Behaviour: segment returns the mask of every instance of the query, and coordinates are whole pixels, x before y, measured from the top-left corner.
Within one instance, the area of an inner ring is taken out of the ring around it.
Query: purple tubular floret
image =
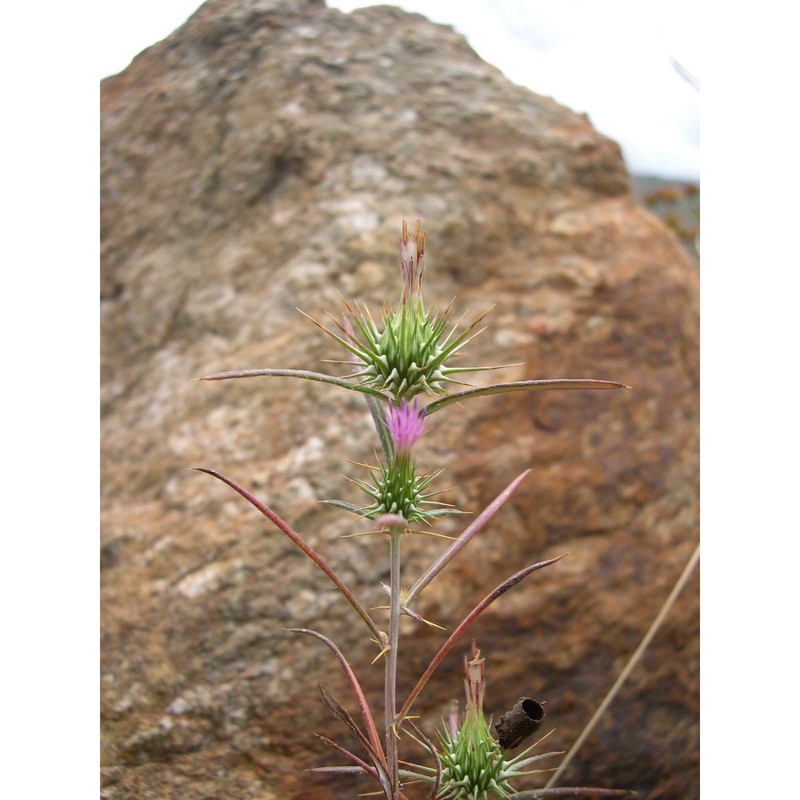
[[[404,398],[398,407],[390,404],[387,409],[386,420],[387,427],[390,433],[397,454],[408,454],[425,429],[425,409],[418,406],[416,398],[410,405]]]

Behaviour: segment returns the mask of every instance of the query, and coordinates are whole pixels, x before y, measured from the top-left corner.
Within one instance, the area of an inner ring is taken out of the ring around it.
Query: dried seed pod
[[[501,747],[506,750],[515,748],[525,739],[537,731],[541,725],[545,715],[543,704],[532,699],[523,697],[508,711],[503,714],[495,725],[498,735],[498,740]]]

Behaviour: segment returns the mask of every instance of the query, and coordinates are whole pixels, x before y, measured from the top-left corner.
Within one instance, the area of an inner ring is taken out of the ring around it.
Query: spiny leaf
[[[429,404],[426,408],[427,416],[455,402],[476,397],[516,391],[565,390],[601,390],[627,388],[631,387],[620,383],[602,380],[586,379],[545,379],[539,380],[517,381],[490,385],[447,395]]]
[[[195,468],[195,471],[206,473],[228,485],[254,506],[297,545],[330,579],[363,620],[375,638],[376,642],[382,642],[384,637],[371,617],[349,589],[332,569],[324,558],[305,542],[299,534],[270,508],[259,500],[250,492],[215,470],[204,468]]]
[[[391,459],[393,454],[393,447],[390,435],[386,426],[384,410],[378,403],[374,396],[368,395],[366,399],[370,413],[377,431],[384,457],[388,463]]]
[[[369,740],[354,721],[349,713],[336,699],[329,691],[324,684],[319,684],[320,693],[324,701],[328,706],[336,718],[346,725],[354,737],[361,745],[370,756],[378,772],[382,779],[381,783],[388,779],[385,770],[384,764],[379,754],[375,753]]]
[[[436,766],[436,772],[433,786],[428,796],[428,800],[434,800],[438,792],[442,775],[442,765],[436,748],[429,738],[420,730],[412,720],[407,720],[407,722],[418,738],[417,740],[421,742],[429,751],[433,756]]]
[[[508,762],[513,770],[515,775],[528,774],[533,774],[533,772],[529,773],[522,772],[529,766],[542,760],[562,755],[564,751],[552,751],[549,752],[529,757],[517,762],[516,757],[512,762]]]
[[[384,401],[388,401],[387,397],[378,390],[362,384],[353,382],[346,379],[306,370],[284,369],[252,369],[248,370],[229,371],[217,373],[199,378],[198,380],[215,381],[253,377],[292,377],[326,383],[378,398]]]
[[[287,629],[291,632],[307,634],[321,641],[332,651],[343,670],[358,704],[367,729],[373,755],[385,766],[385,758],[380,740],[371,710],[361,687],[349,663],[335,643],[320,633],[309,629],[297,628],[299,629]]]
[[[368,509],[343,501],[332,499],[321,500],[323,504],[350,512],[360,517],[364,517]]]
[[[460,551],[488,522],[505,503],[520,483],[532,470],[528,469],[523,472],[502,491],[464,531],[461,535],[428,569],[413,585],[406,596],[406,603],[409,604]]]
[[[305,771],[316,773],[338,774],[361,775],[365,771],[361,767],[342,765],[336,765],[338,766],[317,767],[311,768]]]
[[[630,796],[635,793],[628,790],[595,788],[589,787],[561,787],[557,788],[527,790],[511,795],[510,800],[538,800],[542,798],[602,798]]]
[[[346,768],[348,772],[355,771],[365,773],[374,779],[379,780],[378,773],[375,769],[370,767],[368,764],[353,753],[330,739],[320,734],[313,734],[324,743],[344,756],[355,764],[355,767]],[[317,768],[312,771],[320,771],[327,768]],[[335,771],[340,772],[343,768],[339,767]]]
[[[531,565],[516,573],[499,585],[479,603],[463,620],[440,649],[420,679],[412,690],[396,718],[398,726],[407,715],[410,708],[416,698],[441,662],[472,623],[484,610],[503,594],[515,586],[533,572],[553,564],[562,559],[564,555],[559,557]]]

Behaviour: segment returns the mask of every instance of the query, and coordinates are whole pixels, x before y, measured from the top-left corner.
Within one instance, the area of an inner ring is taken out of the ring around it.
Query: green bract
[[[456,735],[446,730],[440,734],[442,771],[441,786],[436,800],[458,800],[463,797],[478,800],[507,797],[514,792],[506,777],[507,767],[502,748],[491,734],[488,723],[483,715],[468,711]]]
[[[357,377],[366,385],[395,397],[409,400],[420,393],[441,394],[445,392],[445,383],[454,381],[450,376],[467,370],[448,367],[445,362],[457,352],[471,337],[472,326],[453,338],[456,328],[447,333],[448,324],[446,315],[430,315],[425,311],[421,298],[412,296],[407,302],[402,303],[396,311],[387,311],[384,316],[384,330],[380,331],[366,310],[353,316],[361,337],[349,348],[357,358],[359,369],[352,377]]]
[[[423,509],[426,496],[424,492],[432,480],[432,476],[417,477],[414,462],[410,459],[395,458],[390,465],[380,465],[378,474],[371,472],[372,484],[361,484],[365,492],[375,501],[365,515],[372,519],[385,514],[399,514],[409,523],[422,522],[431,514]]]
[[[391,443],[387,458],[380,462],[379,466],[370,468],[371,483],[356,481],[372,500],[371,505],[359,507],[337,501],[328,502],[373,520],[385,515],[399,515],[409,524],[429,521],[437,517],[460,512],[431,499],[437,492],[426,492],[435,475],[416,476],[416,464],[412,455],[412,447],[424,430],[424,409],[420,409],[415,401],[410,405],[403,399],[398,406],[388,404],[384,419],[379,422],[389,434]]]
[[[513,758],[508,758],[507,751],[491,734],[489,724],[483,712],[483,702],[485,690],[485,662],[473,640],[470,659],[464,658],[465,674],[464,682],[467,699],[465,717],[459,726],[456,707],[451,713],[449,723],[439,735],[438,759],[441,766],[440,772],[429,767],[413,765],[407,776],[431,784],[439,782],[435,796],[436,800],[487,800],[512,797],[516,791],[509,781],[536,771],[527,769],[536,762],[557,754],[549,753],[533,756],[527,755],[539,742],[535,743]]]

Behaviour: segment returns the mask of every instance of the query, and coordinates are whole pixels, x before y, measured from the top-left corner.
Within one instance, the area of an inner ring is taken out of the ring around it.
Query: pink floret
[[[396,454],[408,454],[425,429],[425,408],[419,408],[416,399],[410,405],[404,398],[398,408],[389,404],[386,416],[386,423],[394,444]]]

